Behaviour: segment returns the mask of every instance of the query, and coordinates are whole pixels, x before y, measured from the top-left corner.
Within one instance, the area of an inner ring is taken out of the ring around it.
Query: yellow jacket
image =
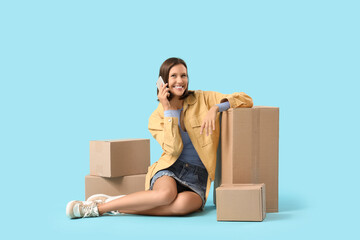
[[[216,156],[219,139],[220,128],[219,123],[219,112],[216,119],[216,128],[212,135],[206,136],[206,132],[200,133],[200,127],[205,116],[211,107],[222,102],[227,99],[230,104],[230,108],[236,108],[240,107],[249,108],[253,106],[252,98],[244,93],[222,94],[217,92],[196,90],[194,95],[189,95],[183,102],[184,124],[192,143],[200,158],[207,170],[208,174],[208,178],[206,192],[206,200],[209,193],[211,183],[214,179],[216,166]],[[183,149],[183,145],[178,122],[178,118],[174,117],[164,117],[164,109],[160,102],[158,107],[151,115],[149,119],[148,129],[152,135],[159,143],[163,150],[163,152],[159,160],[151,165],[148,169],[145,182],[145,188],[147,191],[150,187],[150,181],[157,171],[170,167],[178,159]]]

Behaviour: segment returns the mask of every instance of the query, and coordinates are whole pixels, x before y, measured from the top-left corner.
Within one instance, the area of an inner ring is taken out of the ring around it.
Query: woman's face
[[[182,96],[186,89],[188,84],[187,71],[186,67],[185,66],[181,64],[177,64],[170,69],[168,81],[168,86],[170,91],[175,97],[179,97]]]

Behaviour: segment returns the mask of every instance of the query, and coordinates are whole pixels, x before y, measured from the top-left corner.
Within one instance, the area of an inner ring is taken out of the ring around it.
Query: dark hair
[[[176,65],[181,64],[185,66],[185,67],[187,71],[187,66],[184,60],[183,60],[179,58],[168,58],[168,59],[164,61],[160,68],[159,74],[159,78],[161,76],[165,84],[168,83],[169,75],[171,68],[175,66]],[[179,99],[182,99],[180,100],[187,98],[190,94],[194,94],[194,92],[188,90],[189,82],[189,77],[187,73],[188,83],[184,93],[183,94]],[[169,91],[170,95],[168,98],[169,101],[173,98],[173,94],[170,92]],[[159,92],[159,91],[157,88],[157,96]]]

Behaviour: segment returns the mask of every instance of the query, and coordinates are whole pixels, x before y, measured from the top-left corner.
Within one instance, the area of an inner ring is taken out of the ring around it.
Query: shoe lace
[[[86,217],[96,216],[100,216],[99,215],[97,207],[97,204],[94,202],[92,202],[88,204],[84,204],[83,207],[84,217],[83,215],[84,219]]]

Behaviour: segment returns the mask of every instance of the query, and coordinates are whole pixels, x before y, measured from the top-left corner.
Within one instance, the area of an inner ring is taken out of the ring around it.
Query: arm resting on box
[[[224,94],[212,91],[205,91],[203,92],[206,103],[209,107],[209,108],[217,104],[222,103],[228,101],[230,105],[230,108],[240,108],[238,107],[245,108],[251,108],[253,105],[253,101],[251,97],[246,94],[242,92],[237,92],[230,94]]]

